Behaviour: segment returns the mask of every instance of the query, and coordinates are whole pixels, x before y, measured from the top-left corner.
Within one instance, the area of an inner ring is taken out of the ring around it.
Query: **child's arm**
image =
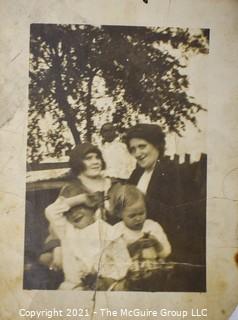
[[[40,254],[40,255],[38,259],[38,262],[43,265],[49,268],[51,266],[53,259],[53,253],[51,252],[47,252]]]
[[[147,220],[146,223],[146,228],[150,235],[154,236],[161,246],[161,250],[159,253],[160,258],[165,258],[171,254],[171,246],[169,242],[166,234],[160,224],[152,220]]]
[[[54,249],[52,253],[53,255],[53,259],[51,264],[50,267],[51,268],[56,271],[58,270],[62,270],[63,266],[62,255],[62,249],[61,247],[58,247],[54,248]]]
[[[49,222],[52,229],[55,233],[58,238],[61,239],[64,237],[65,227],[65,226],[67,222],[66,218],[63,214],[68,211],[70,207],[63,197],[59,197],[55,202],[48,206],[45,210],[45,215]]]

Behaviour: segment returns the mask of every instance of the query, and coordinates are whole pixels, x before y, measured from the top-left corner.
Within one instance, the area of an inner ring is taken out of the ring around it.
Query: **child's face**
[[[145,204],[143,200],[139,200],[134,204],[129,207],[127,207],[123,210],[122,215],[122,217],[123,221],[128,228],[132,230],[141,230],[145,221],[146,217],[146,211]]]
[[[82,229],[91,224],[94,222],[94,210],[92,210],[92,209],[80,206],[76,206],[76,207],[70,209],[70,210],[67,215],[67,219],[75,228]]]

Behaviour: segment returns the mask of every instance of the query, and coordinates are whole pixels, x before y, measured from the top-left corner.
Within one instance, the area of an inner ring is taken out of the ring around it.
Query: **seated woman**
[[[128,149],[131,154],[137,161],[137,166],[129,178],[128,183],[135,185],[145,194],[148,219],[149,218],[159,222],[165,230],[173,249],[170,259],[175,262],[186,263],[202,266],[197,276],[197,267],[191,269],[193,280],[189,280],[189,273],[186,268],[176,266],[174,272],[174,276],[168,288],[169,291],[204,291],[206,287],[205,267],[206,263],[206,160],[196,164],[179,164],[175,161],[166,159],[164,156],[166,145],[165,135],[162,129],[158,125],[141,123],[134,126],[128,129],[126,137],[126,142]]]
[[[103,176],[103,171],[105,168],[105,163],[100,150],[95,146],[89,143],[84,143],[76,146],[71,152],[69,162],[71,168],[72,176],[71,180],[61,189],[58,199],[54,203],[47,207],[46,211],[48,216],[62,215],[76,205],[85,202],[91,202],[95,201],[100,204],[97,213],[104,220],[110,219],[107,214],[107,211],[105,207],[106,202],[105,200],[109,191],[112,186],[112,179]],[[50,269],[54,269],[56,270],[62,268],[61,255],[60,250],[56,249],[55,241],[51,241],[58,238],[59,231],[60,226],[55,227],[58,231],[58,235],[53,235],[52,229],[48,240],[54,245],[49,247],[49,242],[47,241],[46,246],[49,250],[41,255],[39,259],[42,264],[47,265]],[[50,223],[50,230],[53,227]],[[91,196],[90,201],[88,196]]]
[[[189,185],[191,189],[195,189],[193,179],[184,183],[184,177],[180,166],[178,166],[172,161],[167,160],[164,156],[166,145],[165,135],[161,128],[155,124],[146,124],[141,123],[134,126],[127,131],[126,142],[128,149],[131,154],[137,161],[137,166],[130,176],[128,183],[135,185],[144,193],[146,201],[147,212],[148,218],[152,219],[159,222],[167,233],[173,248],[172,259],[176,261],[188,261],[188,250],[185,250],[188,236],[184,237],[186,242],[180,241],[180,237],[177,236],[178,232],[183,235],[187,235],[188,231],[185,225],[185,217],[189,216],[187,214],[189,207],[187,203],[191,201],[186,196],[184,185]]]
[[[145,201],[143,193],[133,185],[125,185],[119,187],[110,200],[114,213],[122,217],[122,221],[116,224],[112,227],[115,240],[111,242],[103,252],[99,271],[100,275],[100,280],[98,284],[98,289],[104,290],[110,287],[114,290],[143,290],[148,279],[155,275],[158,269],[162,259],[166,258],[171,252],[171,247],[166,235],[160,224],[152,220],[146,218],[146,212]]]

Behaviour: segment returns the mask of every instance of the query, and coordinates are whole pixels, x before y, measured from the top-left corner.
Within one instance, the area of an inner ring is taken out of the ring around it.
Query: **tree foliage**
[[[111,112],[112,120],[121,131],[138,120],[139,115],[146,115],[153,122],[159,122],[166,130],[175,132],[180,135],[185,128],[187,122],[192,122],[196,127],[196,114],[205,108],[198,104],[187,93],[189,82],[184,70],[189,54],[206,54],[208,50],[208,37],[207,30],[201,30],[197,33],[191,33],[189,29],[106,26],[98,27],[86,25],[64,25],[32,24],[31,28],[30,49],[29,119],[28,138],[28,161],[40,161],[45,156],[60,157],[64,152],[72,147],[72,143],[65,139],[65,132],[70,132],[73,138],[74,143],[78,143],[85,139],[90,141],[97,127],[96,116],[100,116],[105,110],[98,108],[95,102],[101,89],[99,83],[104,84],[104,95],[113,99],[113,106]],[[40,121],[50,115],[52,126],[43,132]],[[179,50],[184,62],[173,53]]]

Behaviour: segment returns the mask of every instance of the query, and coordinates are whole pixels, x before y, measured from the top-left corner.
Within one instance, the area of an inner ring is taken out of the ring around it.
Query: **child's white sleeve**
[[[67,225],[67,220],[65,216],[63,214],[69,210],[70,208],[67,203],[64,199],[63,197],[59,197],[55,202],[48,206],[45,210],[45,215],[49,222],[50,222],[50,226],[60,240],[64,237],[65,229],[66,223]]]
[[[112,236],[110,240],[114,240],[120,237],[121,236],[122,236],[124,230],[123,226],[123,222],[119,222],[117,223],[111,227]]]
[[[150,219],[146,220],[146,231],[151,233],[150,234],[152,235],[159,241],[162,246],[162,249],[159,254],[161,258],[165,258],[171,254],[171,246],[168,239],[166,234],[160,224],[152,220],[148,220]]]

